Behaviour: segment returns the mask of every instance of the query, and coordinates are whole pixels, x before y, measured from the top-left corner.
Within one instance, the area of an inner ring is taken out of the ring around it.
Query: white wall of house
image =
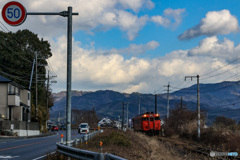
[[[19,95],[8,95],[8,103],[6,104],[13,106],[20,106],[20,99]]]
[[[21,89],[9,83],[0,83],[0,114],[3,115],[4,115],[4,119],[6,119],[10,120],[9,117],[10,119],[9,113],[10,113],[9,109],[11,108],[11,120],[20,121],[22,121],[23,113],[23,106],[20,106],[20,102],[21,102],[30,107],[30,102],[31,96],[30,91],[29,91],[25,89]],[[30,118],[31,117],[27,118],[30,119]]]
[[[25,90],[21,90],[21,102],[29,106],[30,106],[30,103],[31,95],[29,91],[24,89]]]

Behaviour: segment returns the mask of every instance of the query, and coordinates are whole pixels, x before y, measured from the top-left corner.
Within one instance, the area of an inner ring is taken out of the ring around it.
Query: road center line
[[[0,149],[0,151],[8,150],[22,147],[36,144],[41,143],[48,141],[50,140],[44,140],[46,141],[42,141],[29,144],[22,145],[8,148],[2,149]]]

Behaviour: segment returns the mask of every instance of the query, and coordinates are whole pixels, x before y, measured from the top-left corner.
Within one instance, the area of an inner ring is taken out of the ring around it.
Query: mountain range
[[[144,94],[136,92],[130,94],[126,93],[122,93],[110,90],[100,90],[92,92],[78,91],[72,91],[72,109],[89,110],[95,109],[100,118],[103,117],[108,117],[113,119],[117,119],[122,116],[123,103],[128,103],[129,119],[137,115],[140,101],[141,113],[149,111],[155,111],[155,94]],[[199,84],[200,92],[200,104],[201,112],[205,115],[207,119],[209,124],[212,123],[217,116],[224,116],[235,119],[238,122],[240,119],[239,113],[240,111],[240,81],[232,82],[225,81],[220,83],[212,84]],[[193,86],[176,91],[169,94],[169,106],[170,110],[175,108],[175,106],[181,102],[181,97],[183,103],[188,109],[193,111],[197,110],[197,85],[193,85]],[[58,93],[53,93],[55,101],[50,113],[50,118],[56,118],[60,115],[61,117],[65,115],[66,97],[66,93],[67,92],[63,91]],[[158,112],[162,118],[166,116],[167,112],[167,94],[157,94],[157,102]],[[125,104],[125,114],[126,112],[126,108],[127,104]]]

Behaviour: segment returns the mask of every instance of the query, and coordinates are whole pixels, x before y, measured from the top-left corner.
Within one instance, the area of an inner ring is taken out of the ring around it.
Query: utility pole
[[[38,95],[38,89],[37,84],[38,80],[37,76],[38,78],[37,74],[38,58],[37,60],[38,55],[36,51],[35,54],[35,61],[36,59],[35,68],[35,119],[39,119],[37,117],[37,107],[38,103],[37,99]]]
[[[139,98],[139,111],[138,115],[140,115],[140,95]]]
[[[167,87],[167,122],[168,124],[169,114],[169,93],[170,89],[169,91],[170,85],[170,81],[167,86],[163,86],[166,87]]]
[[[66,101],[67,111],[66,115],[67,115],[66,119],[67,123],[66,136],[66,142],[67,146],[71,146],[71,93],[72,75],[72,16],[74,15],[78,15],[78,13],[73,13],[72,11],[72,7],[69,6],[67,11],[57,12],[27,12],[27,15],[58,15],[69,18],[68,19],[67,28],[67,96]]]
[[[181,110],[183,108],[183,104],[182,97],[181,98]]]
[[[157,94],[155,94],[155,114],[157,114]]]
[[[33,77],[34,69],[35,60],[34,58],[33,63],[31,75],[29,86],[29,92],[31,90],[32,78]]]
[[[126,127],[128,130],[128,122],[129,124],[128,117],[128,102],[127,104],[127,127]]]
[[[49,70],[48,70],[48,78],[47,78],[47,89],[46,89],[46,121],[48,121],[48,118],[49,118],[49,113],[48,113],[50,111],[48,110],[48,104],[49,104],[48,97],[49,97]],[[47,123],[47,122],[46,123]]]
[[[122,103],[123,107],[123,111],[122,109],[123,112],[122,119],[122,131],[124,127],[124,102]]]
[[[192,81],[193,78],[197,78],[197,104],[198,118],[197,126],[198,128],[198,140],[200,140],[200,93],[199,84],[199,80],[200,76],[198,75],[196,76],[185,76],[185,81],[187,78],[191,78]]]

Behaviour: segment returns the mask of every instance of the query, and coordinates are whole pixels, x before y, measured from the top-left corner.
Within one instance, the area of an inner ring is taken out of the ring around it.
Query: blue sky
[[[237,0],[233,1],[221,0],[214,0],[210,1],[206,0],[197,1],[187,0],[180,1],[172,0],[164,1],[154,0],[155,5],[154,9],[149,10],[145,9],[138,11],[140,12],[136,14],[140,16],[146,15],[151,16],[158,15],[162,15],[164,10],[168,8],[177,9],[181,8],[187,10],[183,15],[183,20],[179,26],[175,29],[171,29],[160,26],[153,23],[149,23],[140,31],[137,36],[134,40],[129,41],[124,33],[120,30],[115,28],[107,31],[101,32],[95,32],[94,35],[87,34],[85,31],[78,31],[75,35],[76,40],[81,41],[83,45],[89,45],[90,40],[95,42],[95,49],[110,49],[114,47],[119,49],[127,46],[132,43],[137,44],[144,44],[151,40],[155,40],[161,44],[155,51],[149,51],[152,58],[163,56],[168,53],[174,50],[184,49],[189,49],[197,45],[202,38],[207,36],[200,37],[187,41],[181,41],[176,38],[186,30],[198,24],[203,17],[205,17],[206,13],[210,11],[219,11],[224,9],[228,9],[232,15],[240,15],[240,11],[237,6],[240,6],[239,2]],[[231,34],[223,36],[219,35],[219,39],[223,39],[224,37],[228,37],[232,39],[237,43],[239,43],[239,34]]]
[[[225,80],[234,81],[239,80],[239,75],[238,68],[232,70],[231,68],[238,66],[238,60],[234,63],[227,65],[231,61],[239,58],[240,51],[239,24],[240,13],[238,0],[213,0],[209,1],[205,0],[198,1],[186,0],[179,1],[173,0],[164,1],[160,0],[60,0],[44,0],[40,1],[34,0],[29,1],[23,0],[21,2],[29,12],[35,12],[40,11],[53,12],[66,10],[68,6],[72,6],[74,12],[78,12],[80,15],[73,18],[73,28],[74,32],[73,39],[73,84],[72,89],[77,90],[85,90],[89,91],[110,89],[122,92],[163,93],[163,86],[169,82],[174,86],[180,88],[194,84],[182,82],[187,75],[202,75],[226,65],[227,66],[218,70],[207,77],[203,77],[199,82],[206,83],[217,83]],[[66,18],[55,16],[28,16],[26,21],[21,26],[15,27],[9,26],[0,19],[9,30],[14,31],[21,29],[28,29],[42,37],[50,42],[53,55],[49,60],[52,67],[47,67],[52,74],[56,74],[58,83],[52,85],[53,92],[58,92],[66,89]],[[0,3],[1,7],[9,1],[3,0]]]

